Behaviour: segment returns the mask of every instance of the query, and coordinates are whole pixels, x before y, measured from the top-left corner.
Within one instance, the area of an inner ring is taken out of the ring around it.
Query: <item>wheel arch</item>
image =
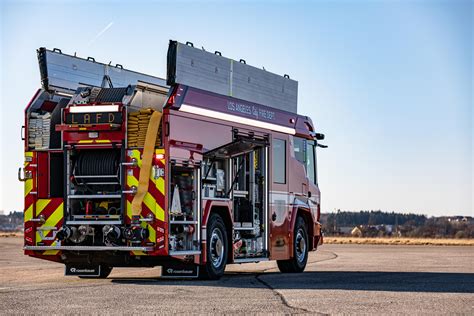
[[[209,223],[207,222],[212,214],[216,214],[220,216],[224,222],[225,228],[226,228],[228,249],[227,263],[233,263],[233,223],[231,215],[231,211],[228,205],[224,204],[216,204],[218,205],[213,204],[208,207],[205,213],[205,217],[203,222],[207,227]],[[204,241],[203,245],[207,244]],[[206,233],[207,235],[207,228]],[[205,254],[205,251],[203,253]]]
[[[301,216],[305,222],[308,236],[308,250],[310,251],[314,249],[312,239],[313,241],[314,231],[314,223],[312,215],[310,210],[311,209],[300,206],[298,207],[297,207],[294,214],[295,214],[292,219],[290,228],[291,232],[291,241],[290,245],[291,251],[290,250],[291,257],[293,254],[293,247],[294,235],[295,231],[296,219]]]

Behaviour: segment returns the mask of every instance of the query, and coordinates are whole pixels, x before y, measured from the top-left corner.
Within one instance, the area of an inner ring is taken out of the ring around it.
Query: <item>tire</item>
[[[110,274],[113,268],[114,267],[104,266],[102,265],[100,268],[100,272],[99,276],[79,276],[79,278],[84,279],[103,279],[107,278]]]
[[[217,214],[212,214],[209,218],[207,226],[206,251],[206,264],[200,267],[200,278],[205,279],[216,280],[222,277],[224,273],[228,257],[228,240],[227,231],[223,219]]]
[[[293,249],[293,257],[288,260],[278,260],[277,263],[279,270],[283,273],[299,273],[303,272],[306,266],[308,258],[308,239],[307,228],[304,220],[300,215],[296,220],[294,232]]]

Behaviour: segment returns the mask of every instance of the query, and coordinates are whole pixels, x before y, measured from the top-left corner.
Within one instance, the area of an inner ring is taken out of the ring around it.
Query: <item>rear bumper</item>
[[[24,246],[24,250],[40,251],[51,250],[56,250],[79,251],[153,251],[156,250],[152,247],[141,247],[119,246],[115,247],[105,246]]]

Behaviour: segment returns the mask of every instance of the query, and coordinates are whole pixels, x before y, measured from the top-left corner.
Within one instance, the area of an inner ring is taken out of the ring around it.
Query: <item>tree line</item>
[[[374,211],[363,211],[355,212],[338,210],[338,212],[322,214],[321,219],[326,235],[350,235],[356,233],[365,237],[390,236],[438,238],[446,237],[449,238],[474,238],[474,221],[472,217],[455,216],[429,217],[424,215],[408,213],[385,212],[380,210]],[[355,231],[348,229],[358,227]]]

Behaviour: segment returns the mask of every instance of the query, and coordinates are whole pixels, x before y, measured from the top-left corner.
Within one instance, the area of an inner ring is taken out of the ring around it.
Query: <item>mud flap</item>
[[[68,276],[73,276],[94,277],[100,277],[101,267],[100,265],[87,265],[73,264],[69,264],[65,266],[65,275]]]
[[[162,272],[161,277],[164,278],[198,278],[199,274],[199,265],[192,263],[173,263],[169,264],[164,264],[162,267]]]

